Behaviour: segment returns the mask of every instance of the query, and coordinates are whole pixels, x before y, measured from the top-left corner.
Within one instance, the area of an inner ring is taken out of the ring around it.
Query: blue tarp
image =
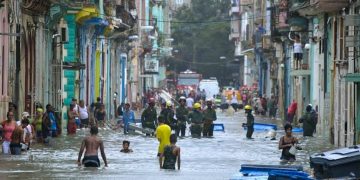
[[[284,179],[288,179],[293,180],[291,179],[298,180],[313,180],[313,179],[309,177],[309,174],[301,171],[296,171],[278,170],[273,170],[268,173],[269,175],[269,180]]]
[[[258,123],[254,123],[254,130],[257,131],[267,131],[273,129],[273,130],[277,130],[277,125],[273,124],[268,124]],[[244,129],[246,130],[247,129],[246,125],[244,125]]]
[[[241,167],[240,172],[246,175],[251,176],[261,176],[268,175],[269,172],[274,170],[278,170],[295,171],[301,171],[303,170],[302,166],[293,166],[275,165],[260,165],[243,164]]]
[[[292,129],[292,132],[298,133],[302,133],[303,132],[303,128],[296,128],[296,127]]]
[[[313,179],[308,176],[310,176],[308,173],[304,172],[302,166],[297,166],[291,165],[293,166],[279,165],[270,165],[245,164],[241,165],[240,173],[235,174],[231,179],[235,180],[248,179],[271,179],[269,180],[276,179],[290,179],[307,180],[311,180]]]
[[[98,18],[91,18],[89,19],[84,21],[84,25],[85,25],[92,26],[90,25],[97,26],[108,26],[109,24],[109,23],[106,19]]]
[[[221,124],[219,123],[215,123],[213,124],[214,126],[214,131],[223,131],[224,132],[225,131],[224,126],[221,122]]]

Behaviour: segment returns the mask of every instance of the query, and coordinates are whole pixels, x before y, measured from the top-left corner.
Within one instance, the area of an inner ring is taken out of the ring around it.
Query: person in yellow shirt
[[[164,147],[168,145],[170,145],[171,127],[166,124],[165,123],[165,118],[163,116],[159,116],[158,119],[158,123],[159,125],[156,130],[156,136],[160,144],[159,143],[158,152],[158,157],[161,157],[164,151]]]

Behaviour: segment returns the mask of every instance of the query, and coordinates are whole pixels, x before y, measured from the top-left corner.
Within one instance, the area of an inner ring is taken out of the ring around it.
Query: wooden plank
[[[153,134],[155,131],[153,129],[147,128],[142,128],[140,124],[140,126],[134,123],[129,123],[129,129],[136,130],[134,131],[139,131],[146,134]]]

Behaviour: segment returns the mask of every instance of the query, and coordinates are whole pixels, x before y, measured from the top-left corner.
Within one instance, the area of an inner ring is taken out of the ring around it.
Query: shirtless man
[[[171,144],[167,146],[165,146],[163,155],[160,158],[160,168],[167,169],[175,169],[175,165],[177,161],[177,165],[179,171],[180,169],[180,147],[176,146],[177,139],[177,135],[176,134],[172,134],[170,137],[170,142]]]
[[[27,127],[29,124],[29,120],[27,119],[23,119],[21,122],[21,126],[17,126],[15,130],[13,132],[11,137],[10,150],[12,155],[20,155],[21,153],[21,143],[24,143],[23,139],[24,141],[23,135],[24,131],[23,129]]]
[[[95,126],[91,126],[90,131],[91,135],[85,138],[82,142],[78,157],[78,161],[77,162],[80,167],[82,163],[85,167],[100,167],[100,161],[98,157],[98,149],[100,148],[102,158],[105,164],[105,168],[107,165],[106,154],[105,156],[103,141],[99,138],[97,136],[98,132],[98,128]],[[84,150],[85,149],[86,149],[84,157],[82,162],[81,164],[81,158],[83,154]]]

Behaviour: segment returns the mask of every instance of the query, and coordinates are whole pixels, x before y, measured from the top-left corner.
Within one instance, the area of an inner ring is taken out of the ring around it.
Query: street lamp
[[[224,60],[227,58],[225,56],[221,56],[220,58],[219,56],[219,59]]]
[[[148,38],[154,40],[157,38],[154,36],[149,35]]]
[[[135,40],[135,41],[139,39],[139,36],[137,35],[132,35],[127,38],[130,40]]]
[[[175,40],[172,38],[169,38],[165,39],[166,41],[173,42]]]
[[[225,78],[224,73],[225,75],[224,69],[226,68],[222,68],[222,69],[221,73],[223,82],[222,83],[226,82],[225,81]],[[226,60],[226,57],[224,56],[220,56],[219,59],[222,60]],[[226,64],[227,64],[227,63],[226,62]]]
[[[140,29],[146,31],[150,31],[154,29],[154,26],[141,26]]]

